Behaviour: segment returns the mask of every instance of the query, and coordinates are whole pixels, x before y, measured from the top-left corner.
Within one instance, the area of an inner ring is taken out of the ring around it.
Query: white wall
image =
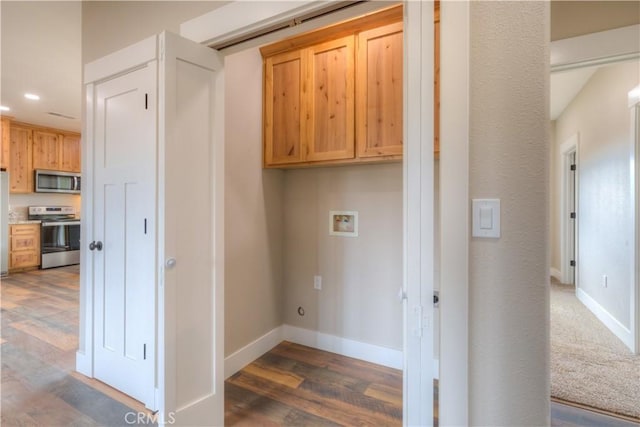
[[[82,1],[82,63],[85,64],[164,30],[179,34],[180,23],[201,15],[225,4],[223,1]]]
[[[402,163],[391,164],[347,166],[285,171],[284,234],[285,287],[284,292],[284,320],[287,324],[397,350],[402,350],[402,305],[396,296],[402,285]],[[329,214],[330,210],[356,210],[359,216],[359,237],[329,236]],[[313,275],[321,275],[323,280],[322,291],[313,290]],[[298,305],[304,307],[305,315],[300,317],[297,312]]]
[[[594,74],[578,95],[556,121],[556,146],[554,157],[559,158],[558,146],[574,134],[579,133],[579,149],[578,170],[579,183],[578,206],[578,234],[579,242],[577,270],[579,277],[578,287],[597,302],[606,311],[626,328],[630,328],[631,262],[630,251],[633,244],[633,226],[631,222],[630,188],[630,156],[631,152],[630,117],[627,105],[627,93],[640,83],[640,64],[636,62],[627,62],[601,68]],[[603,275],[608,275],[608,287],[603,287]]]
[[[254,48],[225,57],[225,262],[225,354],[229,355],[282,324],[283,296],[283,270],[286,266],[283,259],[283,191],[284,185],[283,170],[262,170],[262,58],[258,49]]]
[[[470,63],[469,194],[471,198],[501,198],[501,239],[471,238],[469,248],[469,425],[549,425],[549,380],[548,376],[549,316],[548,300],[549,290],[548,208],[549,165],[549,2],[470,2]]]

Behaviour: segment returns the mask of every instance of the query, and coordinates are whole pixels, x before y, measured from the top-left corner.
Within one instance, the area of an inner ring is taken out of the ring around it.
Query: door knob
[[[96,249],[99,251],[101,251],[103,247],[103,243],[100,241],[92,241],[89,245],[89,249],[92,251]]]

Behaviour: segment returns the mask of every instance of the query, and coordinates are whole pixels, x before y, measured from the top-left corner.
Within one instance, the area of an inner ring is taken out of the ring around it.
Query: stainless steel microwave
[[[81,190],[81,174],[77,173],[47,170],[35,170],[35,192],[66,193],[80,194]]]

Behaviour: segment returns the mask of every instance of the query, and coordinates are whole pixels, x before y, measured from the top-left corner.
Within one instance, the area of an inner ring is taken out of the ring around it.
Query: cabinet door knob
[[[101,251],[103,247],[103,243],[100,241],[92,241],[89,245],[89,249],[92,251],[98,249],[96,250]]]

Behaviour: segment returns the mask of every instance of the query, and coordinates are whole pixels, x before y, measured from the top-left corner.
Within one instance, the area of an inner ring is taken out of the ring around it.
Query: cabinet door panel
[[[11,126],[10,133],[10,192],[15,193],[27,193],[33,191],[32,160],[32,130],[15,126]]]
[[[400,22],[359,33],[358,44],[358,73],[356,117],[357,127],[357,144],[360,157],[389,156],[402,155],[403,121],[403,44],[402,23]]]
[[[0,120],[0,168],[4,168],[8,169],[10,164],[10,120],[3,116]]]
[[[59,136],[55,133],[37,130],[33,130],[33,168],[37,169],[60,170],[59,153]]]
[[[304,133],[304,122],[302,118],[302,101],[305,88],[303,81],[304,72],[302,59],[300,50],[267,58],[265,62],[265,118],[265,165],[296,163],[304,160],[302,137]]]
[[[64,135],[61,137],[60,152],[60,162],[61,170],[73,172],[81,172],[81,166],[80,137],[75,135]]]
[[[311,90],[307,106],[310,110],[306,116],[309,123],[307,127],[307,138],[308,144],[307,161],[348,159],[354,157],[354,60],[354,36],[349,36],[340,39],[316,45],[308,49],[307,57],[309,65],[308,74]]]

